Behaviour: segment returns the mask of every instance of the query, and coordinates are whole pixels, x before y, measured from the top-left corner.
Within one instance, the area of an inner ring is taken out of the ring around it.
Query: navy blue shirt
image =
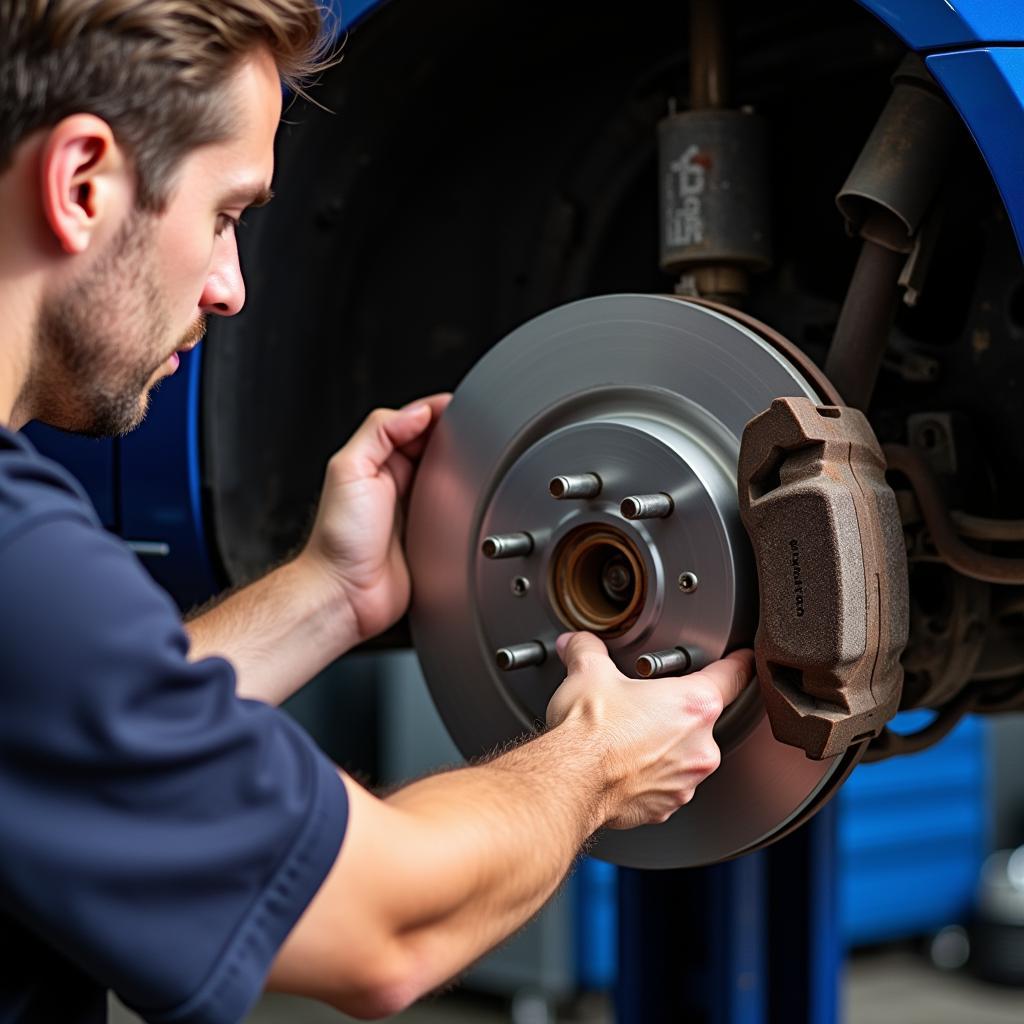
[[[106,1020],[106,990],[111,989],[148,1021],[178,1024],[223,1024],[241,1019],[255,1001],[277,950],[319,887],[337,855],[347,820],[347,795],[334,767],[284,714],[263,704],[236,698],[234,669],[223,659],[188,660],[188,640],[175,607],[120,541],[104,531],[79,486],[61,467],[41,457],[22,436],[0,429],[0,1021],[22,1024],[92,1024]]]

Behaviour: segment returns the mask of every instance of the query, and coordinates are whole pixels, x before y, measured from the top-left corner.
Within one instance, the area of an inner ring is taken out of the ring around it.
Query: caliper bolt
[[[684,593],[688,594],[693,593],[697,589],[699,581],[695,573],[691,572],[683,572],[678,579],[678,585],[680,590]]]
[[[678,675],[686,672],[691,667],[691,658],[688,652],[682,648],[674,648],[641,655],[635,663],[635,669],[638,675],[645,679],[668,675]]]
[[[522,597],[526,595],[530,588],[530,581],[526,577],[518,576],[513,579],[511,583],[511,589],[513,594],[518,597]]]
[[[542,643],[534,641],[503,647],[497,651],[495,657],[497,666],[504,671],[510,671],[542,664],[547,659],[547,650]]]
[[[626,497],[621,503],[620,507],[621,515],[628,520],[637,520],[657,518],[664,518],[670,515],[674,508],[674,501],[668,494],[662,493]]]
[[[526,532],[491,535],[482,540],[481,550],[484,556],[489,559],[501,559],[513,557],[525,557],[532,553],[534,546],[533,536]]]
[[[602,488],[602,479],[596,474],[590,473],[556,476],[549,482],[549,494],[556,499],[588,499],[597,497],[600,493]]]

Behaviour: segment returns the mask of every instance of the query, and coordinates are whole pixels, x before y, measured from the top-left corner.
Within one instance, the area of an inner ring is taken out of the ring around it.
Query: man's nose
[[[225,252],[216,259],[209,273],[200,301],[200,306],[203,312],[209,315],[232,316],[240,312],[244,305],[246,296],[236,245],[225,246]]]

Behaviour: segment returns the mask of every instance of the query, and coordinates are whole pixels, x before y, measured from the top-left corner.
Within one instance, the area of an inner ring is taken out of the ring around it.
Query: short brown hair
[[[317,0],[0,0],[0,172],[8,168],[20,143],[31,134],[76,113],[91,113],[105,120],[135,162],[138,207],[158,212],[166,203],[175,169],[190,150],[226,137],[232,122],[220,88],[240,61],[261,44],[270,48],[285,86],[300,90],[312,75],[327,65],[330,41]]]

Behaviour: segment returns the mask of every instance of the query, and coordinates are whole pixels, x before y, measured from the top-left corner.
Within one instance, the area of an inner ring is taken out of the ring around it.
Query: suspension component
[[[893,92],[836,199],[850,235],[864,237],[888,249],[909,254],[923,222],[931,208],[943,182],[958,128],[957,116],[918,55],[909,53],[892,77]]]
[[[766,122],[750,111],[727,109],[723,0],[691,0],[690,110],[670,113],[659,125],[660,235],[660,260],[663,270],[683,275],[682,292],[734,300],[746,293],[748,272],[766,269],[771,263],[770,204]]]
[[[759,681],[774,735],[817,759],[834,756],[876,735],[899,708],[903,674],[900,659],[908,634],[908,580],[905,549],[896,498],[885,479],[885,460],[866,418],[854,409],[818,406],[806,399],[781,398],[749,423],[743,436],[738,471],[740,512],[756,554],[761,610],[755,645]]]
[[[911,53],[893,76],[894,91],[836,200],[850,234],[863,238],[862,248],[827,357],[825,372],[848,404],[862,410],[868,407],[885,351],[908,256],[923,241],[922,224],[931,211],[943,180],[958,126],[956,115],[937,87],[920,57]]]
[[[885,455],[890,469],[905,476],[912,487],[933,544],[943,561],[954,570],[968,577],[990,583],[1017,585],[1024,584],[1024,558],[993,555],[973,548],[961,540],[954,522],[947,510],[938,485],[925,460],[914,450],[902,445],[890,444],[885,446]],[[997,522],[981,520],[990,524]]]

